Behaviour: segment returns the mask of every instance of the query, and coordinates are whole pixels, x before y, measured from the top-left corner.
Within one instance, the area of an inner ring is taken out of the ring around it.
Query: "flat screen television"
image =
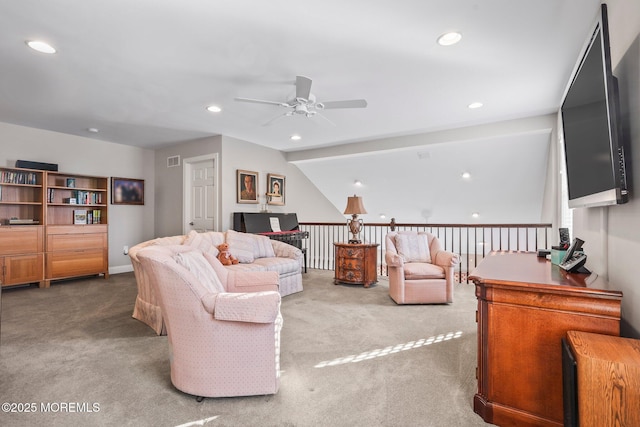
[[[583,54],[576,65],[576,69],[564,95],[561,110],[569,201],[569,208],[602,206],[626,203],[629,199],[626,178],[625,152],[623,143],[617,78],[612,74],[606,4],[603,4]]]

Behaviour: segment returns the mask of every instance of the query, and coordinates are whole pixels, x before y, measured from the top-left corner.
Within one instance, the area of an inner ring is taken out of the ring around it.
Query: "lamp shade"
[[[355,196],[349,196],[348,199],[347,205],[345,209],[344,214],[366,214],[367,212],[363,206],[362,197],[354,195]]]

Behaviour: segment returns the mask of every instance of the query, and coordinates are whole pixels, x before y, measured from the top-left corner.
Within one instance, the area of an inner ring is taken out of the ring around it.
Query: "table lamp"
[[[354,196],[348,196],[347,206],[343,214],[351,214],[352,216],[351,220],[348,221],[347,224],[352,234],[352,239],[349,240],[349,243],[362,243],[359,238],[359,234],[363,223],[362,219],[358,219],[358,214],[366,214],[367,212],[363,205],[362,198],[354,194]]]

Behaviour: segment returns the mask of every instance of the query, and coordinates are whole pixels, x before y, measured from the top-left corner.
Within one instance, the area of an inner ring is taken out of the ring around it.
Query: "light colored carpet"
[[[98,278],[61,282],[48,289],[27,288],[3,291],[0,345],[0,401],[17,403],[12,409],[36,409],[32,413],[0,412],[0,424],[7,426],[126,426],[177,426],[181,425],[244,426],[487,426],[471,409],[475,390],[476,335],[474,286],[467,284],[456,284],[454,304],[398,306],[389,298],[386,277],[367,290],[360,286],[333,285],[333,271],[310,270],[304,277],[304,292],[282,298],[283,321],[281,362],[282,380],[280,391],[276,395],[217,399],[206,399],[201,403],[174,388],[170,382],[167,340],[131,317],[136,293],[135,280],[132,273],[112,275],[109,280]]]

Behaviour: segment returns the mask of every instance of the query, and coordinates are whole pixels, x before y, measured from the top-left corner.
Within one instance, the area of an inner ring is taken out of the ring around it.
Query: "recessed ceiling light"
[[[215,105],[211,105],[207,107],[207,109],[209,112],[216,113],[221,112],[221,107]]]
[[[92,133],[98,133],[99,131],[99,129],[92,127],[90,128],[87,129],[87,130]]]
[[[362,186],[362,182],[359,180],[355,180],[354,183],[354,185],[358,186]]]
[[[439,44],[443,46],[448,46],[453,45],[459,42],[462,38],[462,34],[458,32],[449,32],[439,36],[437,40],[438,44]]]
[[[387,218],[386,217],[386,215],[384,214],[380,214],[380,218],[383,219]]]
[[[295,135],[291,135],[290,139],[294,141],[298,141],[301,140],[301,136],[297,134],[293,134]]]
[[[479,213],[477,212],[473,212],[472,215],[473,218],[477,218],[479,217]]]
[[[33,40],[35,41],[27,41],[26,44],[31,48],[39,52],[43,53],[52,54],[56,53],[56,49],[47,43],[42,41],[37,41]]]
[[[474,102],[468,105],[469,110],[470,109],[475,109],[483,107],[483,103],[479,102]]]
[[[462,178],[467,179],[469,179],[471,177],[470,173],[466,172],[465,172],[461,174]]]

